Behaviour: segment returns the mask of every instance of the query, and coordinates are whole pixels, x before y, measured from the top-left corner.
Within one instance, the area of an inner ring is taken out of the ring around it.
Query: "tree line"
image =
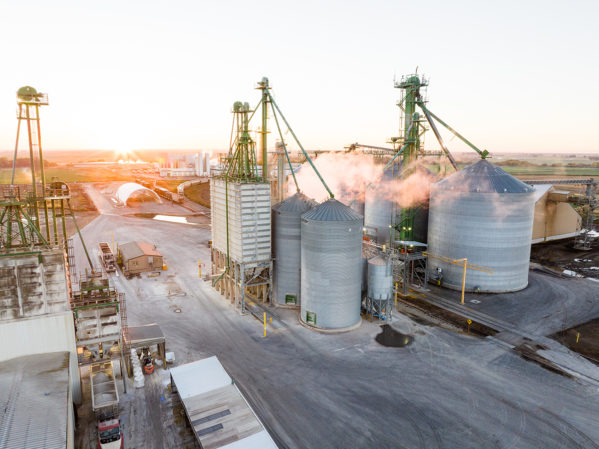
[[[17,158],[16,163],[16,168],[30,168],[30,158]],[[0,157],[0,168],[12,168],[13,164],[13,160],[6,157]],[[44,167],[53,167],[57,165],[57,163],[44,160]],[[33,162],[35,163],[35,167],[39,169],[40,165],[37,159]]]

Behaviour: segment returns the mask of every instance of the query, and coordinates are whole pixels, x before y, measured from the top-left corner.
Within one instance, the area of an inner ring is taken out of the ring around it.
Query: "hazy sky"
[[[0,76],[0,149],[12,149],[16,133],[15,90],[26,83],[48,93],[51,104],[42,111],[43,141],[46,149],[226,148],[229,140],[232,102],[240,99],[255,104],[260,94],[252,88],[262,76],[269,76],[278,103],[305,145],[311,149],[339,149],[353,141],[380,145],[397,132],[399,90],[393,89],[393,79],[416,69],[430,77],[429,108],[478,145],[491,151],[599,152],[599,26],[599,2],[595,1],[386,1],[161,1],[0,1],[0,49],[2,61]],[[450,149],[464,150],[455,138],[449,142]],[[426,147],[435,148],[434,136],[429,132]]]

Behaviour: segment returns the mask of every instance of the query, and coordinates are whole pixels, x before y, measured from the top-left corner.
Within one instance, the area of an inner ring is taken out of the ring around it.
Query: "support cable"
[[[423,104],[422,102],[418,102],[418,104],[422,109],[426,118],[442,149],[445,154],[456,171],[458,170],[458,166],[453,156],[449,151],[445,145],[442,138],[428,110],[422,106]]]
[[[272,96],[269,91],[269,98],[272,104],[276,109],[279,113],[285,124],[300,148],[302,152],[317,175],[319,179],[329,194],[330,198],[334,198],[334,195],[326,183],[317,169],[309,156],[303,147],[301,143],[290,126],[282,112]]]
[[[278,119],[275,111],[273,108],[273,116],[275,119],[276,124],[281,140],[287,161],[296,186],[297,192],[298,193],[300,193],[300,189],[293,169],[291,163],[284,139],[282,133]]]
[[[436,120],[440,123],[456,136],[473,149],[480,155],[483,160],[490,154],[487,150],[480,150],[464,137],[452,128],[437,116],[425,106],[422,101],[418,101],[417,103],[425,113],[425,115],[428,113]]]

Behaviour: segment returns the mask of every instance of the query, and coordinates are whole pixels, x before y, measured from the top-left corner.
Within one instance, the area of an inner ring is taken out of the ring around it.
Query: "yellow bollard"
[[[462,285],[461,300],[461,304],[464,304],[465,283],[466,278],[467,258],[465,258],[460,261],[463,261],[463,272]]]
[[[267,327],[266,314],[264,311],[263,315],[264,329],[264,337],[268,336],[267,335]]]

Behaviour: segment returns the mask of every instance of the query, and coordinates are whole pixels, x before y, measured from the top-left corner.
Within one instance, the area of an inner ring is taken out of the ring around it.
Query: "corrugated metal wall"
[[[454,259],[467,258],[469,263],[491,268],[495,273],[491,274],[467,269],[466,291],[505,292],[521,290],[527,286],[534,210],[534,193],[530,187],[485,160],[482,160],[431,186],[428,240],[428,249],[430,253]],[[456,265],[440,262],[432,258],[428,260],[431,274],[439,267],[443,270],[442,284],[450,288],[461,289],[463,269]]]
[[[300,283],[300,238],[301,228],[300,223],[301,215],[313,207],[316,203],[304,195],[298,193],[278,204],[273,207],[273,243],[274,265],[274,289],[276,305],[300,305],[301,300]]]
[[[333,198],[303,214],[301,225],[301,320],[312,326],[325,329],[344,329],[352,327],[360,323],[361,286],[363,269],[361,254],[363,217]]]
[[[25,256],[5,257],[0,260],[0,320],[41,315],[69,310],[68,295],[65,268],[64,253],[60,250],[46,250],[41,253],[41,263],[38,255]]]
[[[32,318],[7,321],[0,321],[0,342],[10,342],[10,344],[0,344],[0,361],[25,355],[63,351],[68,351],[70,355],[70,376],[72,385],[74,402],[80,403],[81,395],[73,316],[72,311],[57,314],[40,316]]]
[[[271,256],[271,206],[270,185],[266,183],[242,183],[228,181],[228,187],[222,178],[211,178],[210,183],[212,231],[213,246],[223,253],[227,254],[227,206],[226,201],[228,193],[229,254],[232,259],[240,263],[246,263],[269,260]]]

